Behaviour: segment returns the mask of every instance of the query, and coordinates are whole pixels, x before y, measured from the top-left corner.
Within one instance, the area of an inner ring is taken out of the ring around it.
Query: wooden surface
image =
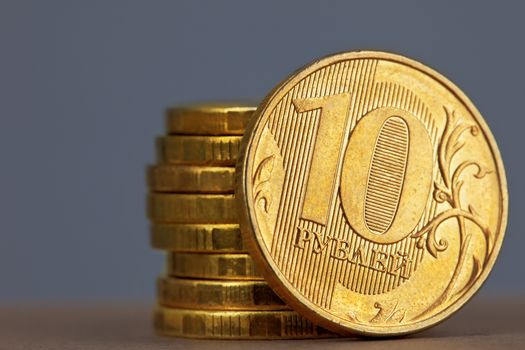
[[[37,349],[146,349],[150,350],[161,349],[248,349],[253,350],[271,348],[275,350],[282,349],[398,349],[448,349],[452,348],[471,349],[525,349],[525,298],[504,298],[496,299],[476,298],[447,321],[427,331],[411,336],[393,339],[347,339],[275,341],[236,341],[186,340],[159,337],[153,334],[151,323],[151,305],[143,304],[95,303],[87,304],[61,303],[42,305],[29,304],[7,305],[0,305],[0,350]]]

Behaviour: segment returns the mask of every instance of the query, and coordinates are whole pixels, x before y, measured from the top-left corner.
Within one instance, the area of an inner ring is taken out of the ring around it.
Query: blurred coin
[[[234,102],[232,103],[224,103],[200,104],[174,107],[167,110],[167,129],[169,134],[211,135],[243,135],[246,125],[256,108],[256,106],[240,102]]]
[[[225,280],[262,280],[262,277],[249,254],[225,254],[169,253],[167,260],[167,275],[175,277]]]
[[[157,287],[158,293],[158,299],[160,304],[167,307],[177,307],[190,309],[209,310],[281,310],[290,309],[278,297],[265,281],[219,281],[192,279],[175,278],[163,277],[158,279]]]
[[[206,193],[234,193],[234,183],[235,167],[215,167],[203,166],[159,164],[148,168],[148,184],[151,191],[158,192],[177,192]]]
[[[295,312],[290,311],[207,311],[168,308],[158,307],[155,312],[155,328],[159,334],[178,337],[216,339],[294,339],[335,337],[335,335],[313,324]]]
[[[206,252],[211,253],[215,252],[224,253],[232,253],[247,252],[243,244],[240,230],[238,225],[234,224],[159,224],[151,223],[151,243],[154,248],[168,251],[181,252]]]
[[[188,223],[203,224],[226,223],[237,223],[237,208],[235,205],[233,194],[197,194],[153,193],[148,195],[148,215],[151,220],[155,222],[174,223]]]
[[[172,164],[205,165],[228,166],[235,166],[238,156],[240,144],[242,136],[198,136],[174,135],[160,138],[160,153],[159,158],[162,156],[165,162]]]

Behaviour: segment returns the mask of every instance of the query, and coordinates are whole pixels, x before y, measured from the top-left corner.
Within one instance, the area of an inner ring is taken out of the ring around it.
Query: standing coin
[[[256,108],[254,105],[242,103],[224,103],[220,104],[203,104],[173,107],[167,110],[167,129],[169,134],[211,135],[243,135],[246,126]]]
[[[442,75],[415,61],[393,54],[366,51],[338,54],[318,61],[296,73],[277,87],[259,108],[246,132],[237,183],[242,232],[249,239],[252,256],[258,261],[267,280],[281,297],[300,313],[331,330],[381,336],[400,335],[425,329],[447,318],[469,300],[485,280],[495,261],[502,243],[507,215],[507,190],[503,165],[494,139],[478,111],[464,94]]]

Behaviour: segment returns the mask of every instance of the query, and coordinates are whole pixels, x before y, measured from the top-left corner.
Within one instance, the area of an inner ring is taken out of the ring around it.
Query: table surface
[[[244,349],[248,347],[252,350],[271,348],[275,350],[293,348],[310,349],[413,349],[446,349],[450,348],[473,349],[525,349],[525,298],[475,298],[451,318],[434,328],[414,335],[392,339],[370,339],[352,338],[308,340],[243,341],[191,340],[158,337],[153,333],[151,319],[152,306],[144,303],[69,303],[0,305],[0,349],[12,350],[45,349],[149,349],[218,349]]]

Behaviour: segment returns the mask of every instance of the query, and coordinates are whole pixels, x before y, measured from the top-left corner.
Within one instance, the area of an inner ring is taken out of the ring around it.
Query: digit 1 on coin
[[[336,95],[326,96],[318,98],[294,99],[293,103],[296,109],[300,113],[310,111],[316,109],[321,109],[320,119],[316,142],[314,142],[314,148],[311,166],[307,184],[305,198],[302,210],[302,218],[308,220],[316,222],[323,225],[327,225],[328,214],[330,210],[332,196],[335,192],[336,180],[340,163],[341,150],[346,129],[345,125],[348,119],[347,115],[349,110],[351,99],[350,92]]]

